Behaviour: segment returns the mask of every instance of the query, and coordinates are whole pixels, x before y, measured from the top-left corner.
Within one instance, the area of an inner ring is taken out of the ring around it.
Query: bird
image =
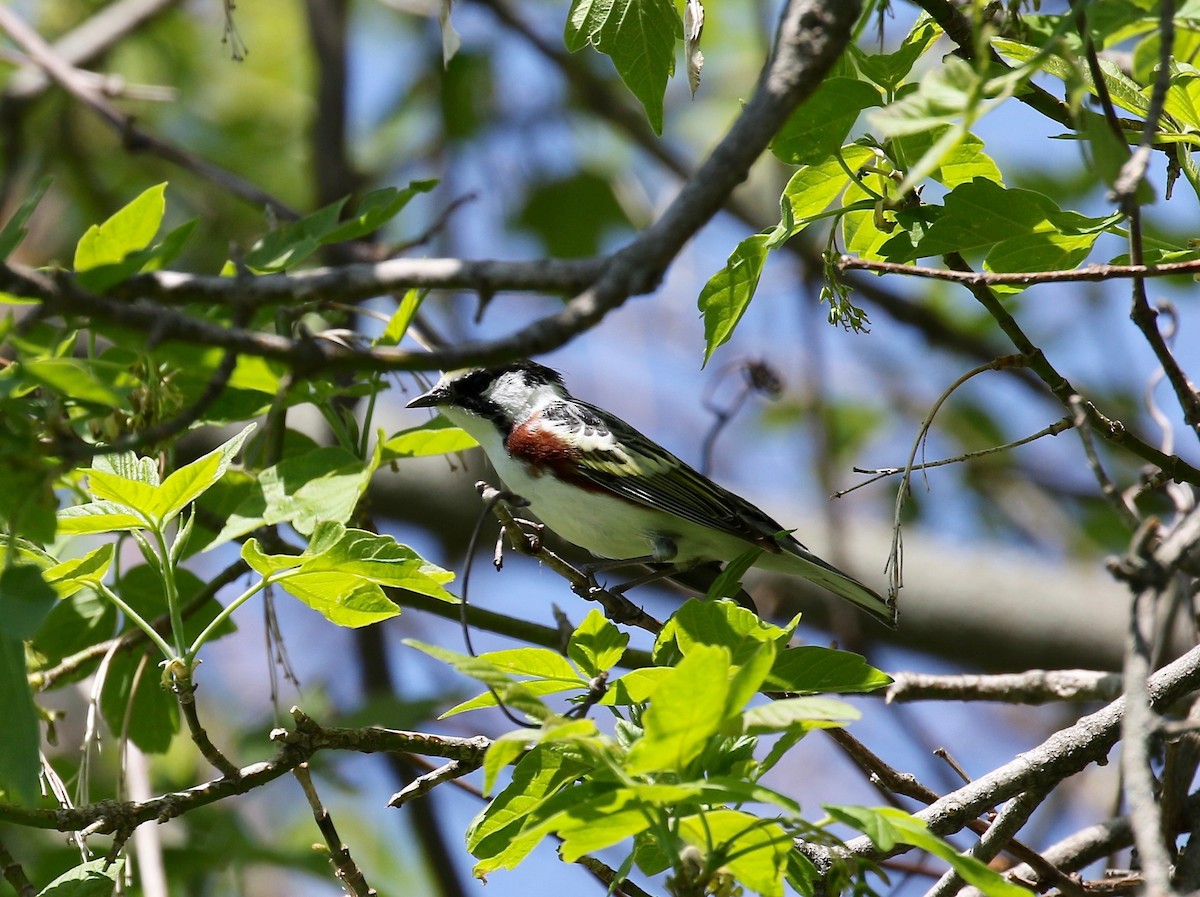
[[[445,372],[431,389],[407,402],[408,408],[433,408],[476,440],[508,490],[528,501],[528,507],[554,534],[602,559],[594,569],[644,564],[702,593],[720,566],[756,548],[761,550],[754,565],[765,570],[800,576],[847,600],[893,629],[898,618],[895,603],[814,554],[762,510],[716,483],[613,414],[570,395],[559,372],[532,360],[521,361]]]

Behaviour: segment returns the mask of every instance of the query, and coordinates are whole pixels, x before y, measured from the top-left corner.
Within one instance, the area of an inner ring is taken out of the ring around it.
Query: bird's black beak
[[[408,408],[430,408],[435,407],[444,399],[444,393],[436,385],[435,387],[409,401],[406,406]]]

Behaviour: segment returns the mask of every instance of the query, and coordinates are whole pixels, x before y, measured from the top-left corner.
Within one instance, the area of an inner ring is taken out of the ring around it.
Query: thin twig
[[[1146,682],[1151,670],[1150,660],[1158,599],[1169,582],[1169,577],[1154,576],[1155,582],[1139,589],[1134,583],[1124,670],[1125,694],[1125,712],[1122,722],[1123,747],[1121,757],[1121,769],[1124,793],[1129,806],[1135,840],[1149,897],[1163,897],[1171,893],[1171,858],[1162,839],[1162,820],[1156,793],[1157,788],[1151,768],[1151,743],[1157,736],[1158,717],[1151,708]],[[1135,538],[1136,550],[1140,553],[1154,535],[1153,527],[1142,527]]]
[[[161,14],[180,4],[180,0],[117,0],[99,8],[94,14],[55,40],[52,46],[53,52],[67,64],[76,68],[89,66],[120,41]],[[45,91],[52,82],[40,68],[30,65],[10,75],[2,95],[5,99],[26,102],[35,98]]]
[[[885,468],[869,469],[854,467],[854,473],[871,474],[870,478],[851,487],[834,493],[832,498],[839,498],[856,490],[885,478],[902,473],[907,469],[914,470],[925,470],[960,463],[977,458],[987,456],[1025,445],[1047,436],[1055,436],[1076,425],[1070,416],[1063,418],[1028,436],[1000,445],[964,453],[953,457],[913,465],[909,468]]]
[[[453,760],[429,772],[415,778],[403,788],[391,796],[386,804],[390,807],[399,808],[410,801],[426,794],[442,783],[460,778],[478,769],[480,764],[457,760]]]
[[[1200,259],[1156,264],[1133,264],[1129,265],[1091,264],[1079,268],[1032,272],[981,272],[936,268],[842,255],[837,262],[840,271],[863,270],[959,283],[965,285],[1002,285],[1031,286],[1039,284],[1071,282],[1100,282],[1141,277],[1161,277],[1194,274],[1200,270]]]
[[[894,769],[843,728],[823,730],[871,779],[877,786],[932,806],[941,801],[953,799],[955,793],[942,797],[918,781],[914,776]],[[1065,893],[1083,897],[1076,884],[1033,850],[1013,838],[1004,849],[1018,859],[1033,866],[1049,879],[1054,881]],[[973,817],[963,820],[962,826],[982,836],[990,824],[978,816],[989,807],[981,807]],[[796,843],[810,858],[819,860],[824,850],[805,843]]]
[[[969,825],[983,812],[1031,788],[1059,782],[1106,757],[1119,738],[1125,703],[1121,698],[1052,735],[1041,744],[951,793],[940,798],[914,815],[926,823],[935,834],[946,835]],[[1199,646],[1153,674],[1148,684],[1151,706],[1157,710],[1170,705],[1200,685],[1200,650]],[[1194,543],[1200,536],[1200,514],[1193,511],[1187,531],[1177,529],[1156,553],[1162,563],[1173,556],[1178,563],[1189,535]],[[849,856],[880,856],[869,837],[860,837],[846,843],[845,850]],[[822,869],[832,860],[828,849],[799,840],[796,844]]]
[[[966,854],[984,863],[990,862],[1013,839],[1051,790],[1046,787],[1024,792],[1011,800],[998,812],[996,818],[977,842]],[[964,881],[954,868],[946,872],[930,890],[926,892],[925,897],[950,897],[963,887]]]
[[[76,286],[55,291],[53,312],[69,311],[105,317],[170,340],[182,340],[289,360],[299,375],[341,369],[364,372],[364,355],[374,355],[392,369],[454,369],[474,364],[485,364],[545,353],[593,327],[631,297],[656,289],[673,260],[697,231],[717,213],[797,105],[814,92],[849,41],[860,3],[825,0],[792,0],[783,11],[774,51],[755,90],[730,129],[658,219],[611,258],[596,281],[565,304],[564,308],[506,336],[484,342],[465,342],[438,352],[412,353],[389,346],[367,353],[302,337],[294,340],[272,334],[232,330],[184,316],[167,316],[150,304],[116,302],[87,294]],[[14,269],[9,265],[0,280],[11,281]],[[32,286],[39,278],[21,278]],[[13,18],[11,14],[0,18],[0,24]]]
[[[227,777],[240,775],[239,767],[227,758],[212,742],[200,721],[196,710],[195,699],[196,685],[189,674],[186,678],[177,674],[171,682],[191,738],[203,757],[216,769]]]
[[[1119,490],[1108,475],[1100,459],[1092,438],[1092,432],[1086,425],[1086,410],[1084,400],[1079,396],[1072,396],[1069,401],[1073,414],[1073,423],[1082,443],[1089,468],[1100,487],[1101,494],[1115,510],[1119,519],[1132,531],[1136,530],[1141,522],[1136,507],[1131,504],[1126,494]]]
[[[1083,828],[1042,851],[1043,856],[1059,868],[1069,872],[1074,872],[1131,845],[1133,837],[1129,816],[1119,816]],[[1193,831],[1187,822],[1190,816],[1200,811],[1200,792],[1190,796],[1185,803],[1179,818],[1167,821],[1172,825],[1171,834]],[[1009,869],[1008,877],[1040,891],[1049,883],[1026,864]],[[982,897],[981,893],[970,888],[962,897]]]
[[[280,747],[273,759],[242,767],[234,777],[221,777],[181,791],[169,792],[147,801],[120,801],[104,800],[75,807],[37,808],[0,803],[0,820],[32,828],[73,832],[80,831],[103,834],[118,831],[131,831],[138,825],[151,820],[162,822],[229,797],[250,792],[288,773],[320,751],[331,750],[365,753],[396,752],[408,754],[417,753],[480,764],[492,740],[482,736],[462,738],[372,727],[357,728],[323,727],[297,708],[293,708],[294,728],[273,730],[271,737]]]
[[[966,287],[997,323],[1019,352],[1028,358],[1028,366],[1046,385],[1052,393],[1066,409],[1071,410],[1073,397],[1080,394],[1072,385],[1050,362],[1040,348],[1033,343],[987,283],[965,283]],[[1092,402],[1088,401],[1083,404],[1089,427],[1108,441],[1157,466],[1170,478],[1200,484],[1200,480],[1193,478],[1200,472],[1177,456],[1168,456],[1129,431],[1120,421],[1108,418]],[[950,253],[945,256],[946,264],[952,269],[965,272],[972,270],[960,253]]]
[[[318,796],[309,771],[309,766],[307,762],[297,765],[292,771],[293,775],[301,785],[314,816],[318,828],[322,835],[337,878],[353,897],[376,897],[377,893],[367,882],[360,868],[353,859],[348,848],[339,836],[331,816]]]
[[[135,627],[115,638],[100,642],[62,659],[57,665],[48,669],[30,673],[28,677],[31,688],[40,691],[50,689],[56,685],[60,679],[74,674],[91,661],[100,659],[111,650],[124,651],[144,644],[149,638],[143,631]],[[220,590],[246,573],[249,567],[240,559],[230,564],[208,582],[203,590],[183,608],[182,613],[186,620],[215,597]],[[166,632],[170,624],[169,617],[165,614],[152,622],[152,626],[159,632]]]
[[[974,377],[984,372],[1022,367],[1028,364],[1028,358],[1020,354],[1001,357],[971,370],[961,376],[942,392],[924,418],[913,443],[897,493],[894,510],[892,543],[885,569],[890,573],[890,594],[895,596],[903,585],[903,541],[901,531],[901,524],[903,508],[910,490],[911,473],[915,469],[916,457],[940,408],[958,388]]]

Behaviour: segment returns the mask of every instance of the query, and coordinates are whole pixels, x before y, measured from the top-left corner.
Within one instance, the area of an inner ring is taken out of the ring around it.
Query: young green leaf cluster
[[[727,876],[762,894],[780,894],[801,809],[792,799],[759,781],[810,730],[843,725],[859,716],[855,709],[822,693],[872,691],[890,680],[854,654],[816,647],[787,647],[797,621],[783,628],[767,624],[734,603],[692,600],[676,611],[655,642],[653,666],[613,675],[629,638],[593,610],[570,638],[566,657],[546,649],[521,648],[468,657],[428,645],[414,645],[487,685],[490,690],[449,710],[447,715],[501,703],[535,721],[534,729],[519,729],[495,740],[484,760],[485,790],[492,790],[503,767],[515,763],[511,780],[474,822],[467,836],[479,876],[516,866],[548,835],[559,837],[563,857],[571,862],[590,852],[628,842],[626,873],[635,865],[648,875],[666,870],[701,893]],[[608,707],[617,723],[613,735],[579,714],[593,706]],[[551,695],[565,695],[575,709],[556,714],[544,700]],[[754,757],[761,736],[780,736],[763,759]],[[752,699],[763,690],[791,695],[752,707]],[[745,808],[747,804],[767,806],[766,814]]]
[[[949,254],[982,258],[984,272],[1005,273],[1070,270],[1086,260],[1102,233],[1124,235],[1124,210],[1095,218],[1061,208],[1047,194],[1006,186],[999,168],[986,152],[972,125],[1006,101],[1029,92],[1030,78],[1045,73],[1061,80],[1071,103],[1065,108],[1106,184],[1114,185],[1128,153],[1100,116],[1079,104],[1085,94],[1099,95],[1100,89],[1081,60],[1081,47],[1070,15],[1029,15],[1019,18],[1023,41],[982,26],[975,32],[976,42],[989,50],[970,59],[949,54],[931,68],[920,63],[937,48],[942,29],[928,14],[920,15],[897,50],[872,54],[853,44],[815,95],[795,112],[771,144],[782,162],[799,166],[782,193],[780,224],[742,240],[702,290],[698,303],[705,322],[706,362],[732,335],[754,295],[769,254],[816,223],[831,219],[825,249],[830,259],[845,252],[867,261],[902,263]],[[1117,107],[1142,117],[1149,115],[1159,44],[1156,14],[1111,17],[1094,36],[1105,44],[1136,40],[1132,76],[1102,58],[1103,87]],[[1200,140],[1200,79],[1194,65],[1173,58],[1163,114],[1156,125],[1155,146],[1194,147]],[[829,264],[821,297],[830,303],[829,320],[858,331],[868,323]],[[1146,262],[1188,261],[1200,258],[1200,251],[1184,242],[1147,238]],[[1200,196],[1200,177],[1191,150],[1171,154],[1188,184]],[[1191,12],[1176,14],[1188,35],[1200,34]],[[1137,143],[1141,121],[1123,122],[1129,143]],[[930,183],[945,194],[940,204],[920,196]],[[996,293],[1015,294],[1024,286],[996,287]],[[1129,262],[1124,254],[1111,259],[1112,265]],[[858,124],[866,111],[866,132]],[[1142,184],[1141,201],[1150,199]]]

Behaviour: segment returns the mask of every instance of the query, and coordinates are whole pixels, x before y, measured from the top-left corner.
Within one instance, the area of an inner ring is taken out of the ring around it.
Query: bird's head
[[[505,432],[546,403],[564,397],[566,393],[561,376],[555,371],[533,361],[518,361],[492,367],[464,369],[445,373],[431,389],[407,403],[408,408],[436,407],[461,426],[465,418],[487,419]]]

